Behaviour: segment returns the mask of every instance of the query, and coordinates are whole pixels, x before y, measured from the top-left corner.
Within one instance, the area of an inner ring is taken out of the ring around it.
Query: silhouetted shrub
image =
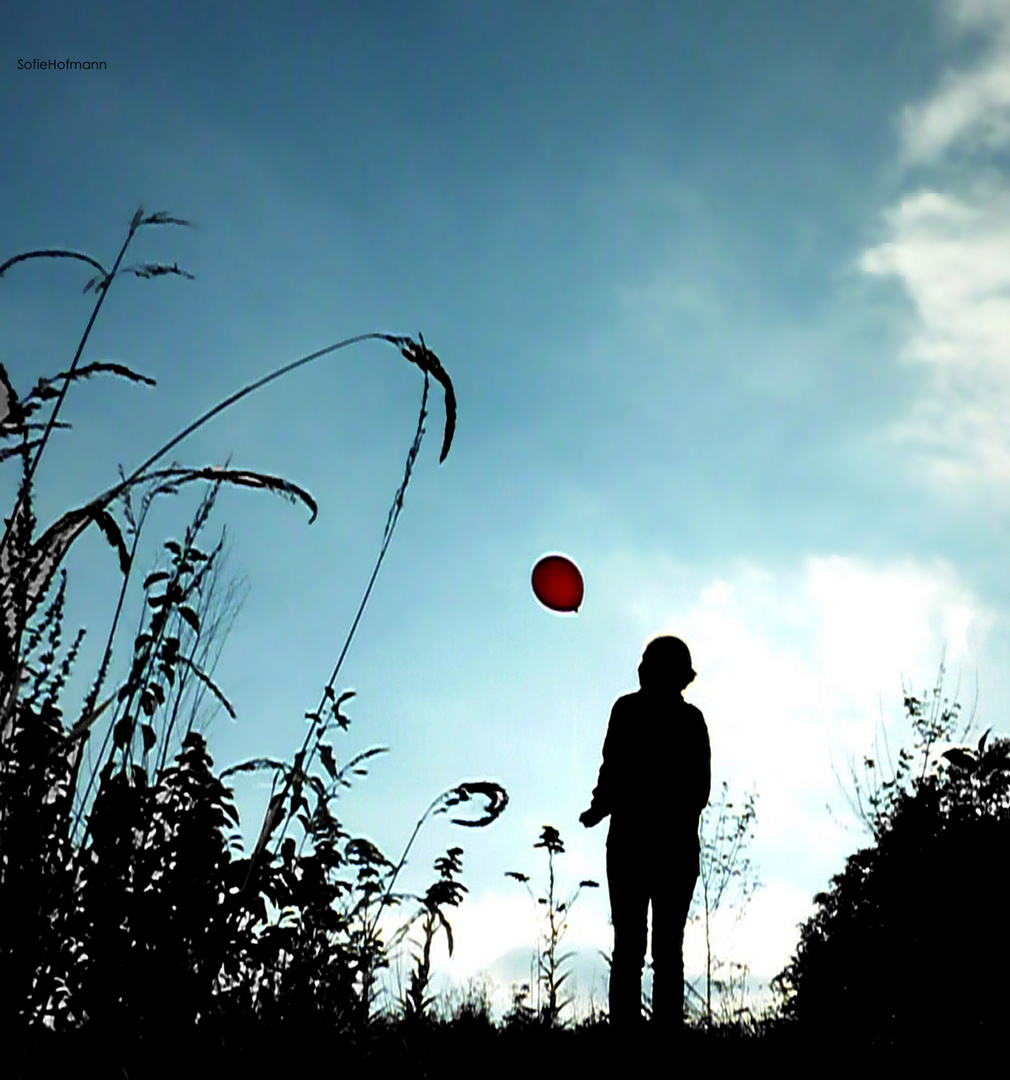
[[[997,976],[1010,961],[1010,936],[1002,916],[1010,841],[1010,739],[1000,739],[986,749],[986,732],[975,751],[954,748],[943,755],[950,764],[913,780],[910,790],[899,790],[890,783],[886,805],[877,809],[874,832],[878,843],[849,856],[844,872],[833,877],[831,889],[814,897],[818,909],[802,928],[799,946],[789,965],[773,981],[787,994],[782,1013],[813,1037],[830,1032],[850,1040],[885,1045],[926,1047],[941,1038],[985,1037],[994,1033],[1002,1011],[1002,993],[995,993]],[[915,718],[916,699],[906,697],[906,705]]]

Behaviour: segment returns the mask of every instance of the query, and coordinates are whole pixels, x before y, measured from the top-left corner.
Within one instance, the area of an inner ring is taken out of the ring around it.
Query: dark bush
[[[1003,993],[996,988],[1010,958],[1010,932],[1000,914],[1005,896],[1010,835],[1010,739],[997,740],[986,750],[984,735],[977,751],[949,750],[947,769],[918,777],[910,790],[896,790],[876,819],[877,844],[849,856],[844,872],[833,877],[831,889],[814,897],[818,910],[804,926],[795,956],[775,981],[786,995],[782,1013],[814,1038],[830,1034],[877,1045],[928,1046],[941,1036],[987,1038],[1001,1023]]]

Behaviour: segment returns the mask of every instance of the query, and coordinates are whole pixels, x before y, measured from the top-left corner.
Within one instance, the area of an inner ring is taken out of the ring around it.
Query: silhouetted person
[[[613,707],[603,748],[603,761],[590,807],[579,818],[586,827],[592,827],[610,813],[611,822],[607,840],[607,871],[614,936],[609,996],[611,1025],[629,1027],[641,1020],[641,982],[646,950],[648,906],[652,902],[653,1020],[674,1032],[683,1028],[683,939],[685,926],[700,867],[699,817],[708,801],[711,782],[709,736],[702,712],[682,699],[682,691],[695,677],[687,644],[674,636],[655,637],[647,646],[638,669],[641,690],[618,698]]]

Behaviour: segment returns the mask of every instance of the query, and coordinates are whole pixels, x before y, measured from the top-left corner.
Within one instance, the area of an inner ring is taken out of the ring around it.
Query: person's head
[[[643,689],[672,690],[680,693],[692,682],[696,675],[692,667],[690,653],[686,644],[679,638],[672,636],[660,636],[649,642],[645,649],[638,669],[640,684]]]

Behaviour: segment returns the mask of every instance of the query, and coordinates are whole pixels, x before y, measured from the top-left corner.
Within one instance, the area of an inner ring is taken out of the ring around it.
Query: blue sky
[[[280,364],[358,332],[423,333],[455,383],[459,422],[449,458],[439,467],[443,399],[433,384],[428,429],[394,540],[340,675],[353,725],[337,742],[338,760],[374,744],[391,748],[338,804],[342,822],[395,858],[430,799],[463,779],[494,778],[508,789],[511,805],[494,828],[470,833],[436,819],[422,830],[401,884],[423,892],[436,855],[461,843],[468,898],[455,917],[457,955],[435,961],[444,977],[521,977],[533,944],[533,905],[507,869],[545,881],[546,862],[532,846],[546,823],[562,832],[561,887],[604,875],[606,825],[582,829],[613,699],[636,688],[640,650],[657,633],[683,636],[699,674],[686,696],[707,715],[715,784],[759,793],[753,856],[763,884],[738,925],[719,923],[716,950],[765,982],[788,961],[813,897],[865,839],[839,785],[885,725],[893,748],[905,738],[901,688],[932,686],[942,651],[967,711],[978,687],[978,726],[1006,732],[1009,591],[1004,572],[1010,444],[1001,421],[1008,401],[1010,6],[1005,0],[780,2],[770,7],[738,3],[258,4],[35,5],[7,16],[2,78],[6,211],[0,218],[0,259],[36,247],[72,247],[111,263],[137,205],[193,220],[194,229],[148,228],[130,250],[134,260],[177,262],[196,278],[120,279],[111,290],[83,360],[118,360],[158,380],[157,389],[96,380],[73,388],[38,480],[39,527],[111,484],[206,407]],[[313,492],[320,516],[251,490],[223,492],[211,528],[229,527],[231,571],[248,579],[248,594],[214,673],[239,715],[217,714],[206,730],[217,768],[254,756],[292,757],[358,608],[416,423],[422,377],[389,346],[370,342],[313,363],[237,405],[176,449],[183,464],[223,463],[280,474]],[[93,306],[84,266],[40,261],[12,268],[0,283],[1,359],[19,391],[67,366]],[[116,559],[97,532],[78,541],[69,559],[69,627],[88,626],[77,692],[97,665],[118,590]],[[612,947],[605,887],[579,897],[566,940],[579,951],[581,989],[603,997],[599,950]],[[530,593],[530,568],[547,551],[566,551],[583,569],[587,597],[577,616],[549,614]],[[190,520],[195,490],[153,513],[141,568]],[[256,840],[268,792],[257,777],[234,783],[248,849]],[[101,71],[18,70],[33,57],[106,61]],[[687,972],[702,970],[704,940],[688,928]],[[140,602],[135,589],[119,656],[125,665]],[[11,462],[0,480],[9,502],[18,476]]]

